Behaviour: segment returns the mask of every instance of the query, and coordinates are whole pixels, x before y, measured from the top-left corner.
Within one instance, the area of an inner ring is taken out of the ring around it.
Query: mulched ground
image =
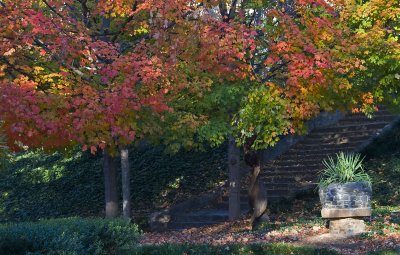
[[[301,246],[305,245],[317,247],[322,247],[335,250],[343,254],[347,255],[365,254],[372,251],[386,249],[394,249],[398,250],[400,255],[400,233],[398,224],[388,223],[392,230],[383,229],[383,231],[375,232],[373,225],[368,228],[369,232],[362,236],[347,238],[343,238],[329,234],[327,228],[318,224],[312,225],[313,224],[296,225],[275,230],[262,229],[254,231],[250,230],[248,220],[243,219],[235,222],[227,222],[220,224],[207,227],[189,229],[181,231],[174,231],[162,233],[145,233],[138,243],[143,245],[148,244],[158,244],[169,243],[182,244],[186,243],[199,244],[224,245],[228,244],[277,243],[288,243]],[[279,225],[279,221],[274,223]]]

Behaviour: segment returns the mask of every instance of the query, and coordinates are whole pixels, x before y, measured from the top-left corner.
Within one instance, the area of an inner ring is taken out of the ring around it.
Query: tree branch
[[[84,23],[87,28],[90,28],[91,26],[89,18],[90,14],[89,8],[87,6],[87,0],[76,0],[81,3],[82,13],[82,17],[84,18],[82,18]]]
[[[233,19],[235,17],[237,4],[237,0],[233,0],[230,8],[228,17],[228,21]]]
[[[122,31],[128,24],[128,23],[132,21],[134,17],[134,14],[133,14],[129,16],[124,22],[119,29],[119,31],[116,35],[115,34],[111,40],[112,43],[113,41],[113,43],[117,40],[119,36],[122,32]],[[132,7],[132,12],[135,12],[137,9],[138,2],[136,1],[135,1]]]
[[[228,15],[227,11],[226,6],[223,0],[220,0],[219,3],[219,7],[220,13],[222,17],[222,18],[225,22],[228,17]]]
[[[11,68],[18,73],[25,75],[25,76],[31,78],[32,80],[32,78],[31,74],[28,73],[23,70],[22,70],[15,65],[11,63],[4,57],[0,57],[0,63],[2,62]],[[16,78],[12,73],[8,73],[14,78]]]
[[[43,4],[44,2],[46,6],[54,13],[61,18],[64,18],[64,16],[57,12],[54,7],[50,6],[50,5],[46,0],[42,0]]]

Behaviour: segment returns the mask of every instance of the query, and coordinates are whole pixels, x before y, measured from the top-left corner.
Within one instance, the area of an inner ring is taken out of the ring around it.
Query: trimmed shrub
[[[122,219],[95,219],[66,218],[62,219],[54,219],[35,222],[15,223],[0,225],[0,254],[63,254],[67,255],[84,254],[122,254],[132,249],[135,245],[139,232],[137,225],[131,224],[128,220]]]

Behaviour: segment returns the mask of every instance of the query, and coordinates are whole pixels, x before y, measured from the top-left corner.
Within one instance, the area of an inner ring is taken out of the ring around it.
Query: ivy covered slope
[[[103,173],[101,169],[102,160],[100,156],[93,156],[89,153],[77,150],[65,155],[58,153],[48,155],[41,150],[27,152],[11,157],[10,167],[0,171],[0,221],[9,221],[31,220],[41,218],[68,216],[85,216],[102,215],[103,206]],[[173,156],[166,155],[162,147],[134,149],[130,155],[132,162],[132,190],[133,208],[141,210],[155,210],[159,208],[211,189],[226,179],[226,153],[224,146],[216,149],[209,149],[204,152],[181,152]],[[398,177],[400,173],[400,123],[393,130],[373,143],[363,152],[367,156],[365,166],[372,179],[373,187],[373,197],[376,205],[398,205],[400,201],[400,181]]]
[[[82,152],[77,150],[65,155],[59,153],[47,154],[40,150],[33,150],[11,157],[10,168],[0,171],[0,221],[16,221],[65,216],[98,216],[102,215],[104,195],[102,164],[102,157],[94,156],[87,152]],[[171,203],[181,201],[188,197],[204,192],[213,188],[226,178],[226,155],[224,147],[203,152],[181,152],[173,156],[166,155],[163,148],[158,147],[154,148],[146,147],[139,149],[133,149],[130,155],[132,174],[132,199],[134,211],[142,211],[155,210],[167,206]]]
[[[366,157],[366,161],[365,163],[368,173],[371,177],[373,192],[373,200],[376,206],[398,206],[400,202],[400,125],[399,121],[396,126],[388,133],[382,137],[379,138],[364,150],[364,153]]]

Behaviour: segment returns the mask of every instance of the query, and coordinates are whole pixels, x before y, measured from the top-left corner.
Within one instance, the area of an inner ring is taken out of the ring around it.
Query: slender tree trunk
[[[126,218],[130,219],[131,217],[131,208],[130,187],[130,171],[129,156],[129,152],[128,148],[124,147],[120,148],[121,162],[122,184],[122,189],[123,209],[123,216]]]
[[[240,204],[240,166],[239,162],[240,150],[236,145],[234,137],[230,136],[228,144],[228,158],[229,180],[229,219],[234,220],[239,218],[241,213]]]
[[[110,217],[110,218],[119,216],[119,199],[117,185],[117,172],[115,159],[104,149],[103,156],[104,177],[105,191],[105,202],[106,204],[105,209],[105,213],[106,217]]]
[[[264,214],[267,208],[267,196],[266,189],[262,180],[260,180],[261,165],[259,152],[252,150],[251,147],[254,141],[255,137],[253,139],[249,139],[244,146],[244,157],[246,164],[250,166],[250,180],[248,193],[249,197],[249,205],[252,213],[251,220],[252,227],[256,226],[255,225]]]

